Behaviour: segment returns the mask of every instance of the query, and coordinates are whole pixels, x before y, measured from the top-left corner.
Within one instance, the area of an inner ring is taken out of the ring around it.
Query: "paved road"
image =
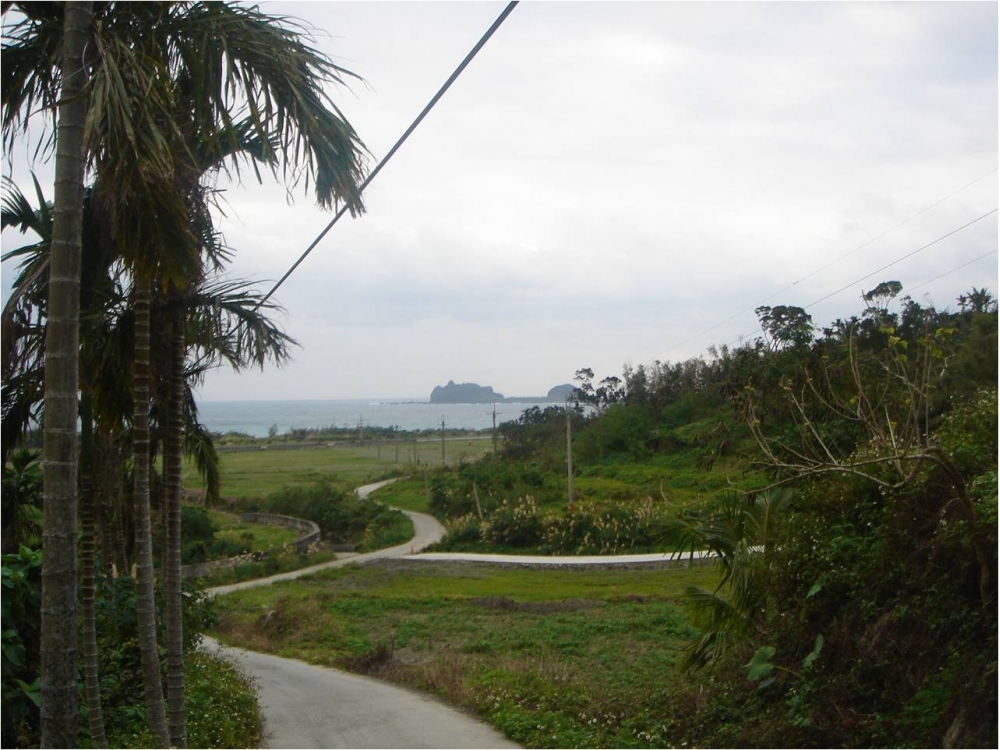
[[[518,747],[487,725],[422,694],[364,677],[289,659],[237,649],[220,647],[212,640],[206,646],[219,649],[242,665],[258,682],[259,697],[265,717],[265,748],[511,748]]]
[[[284,580],[290,580],[326,569],[383,558],[398,558],[413,554],[438,541],[443,537],[445,531],[442,525],[434,518],[426,514],[403,511],[413,522],[415,535],[410,541],[398,546],[361,554],[343,554],[333,561],[268,577],[207,589],[206,593],[211,596],[224,594],[243,589],[265,585]],[[364,486],[357,490],[358,497],[365,498],[376,490],[394,481],[389,480]]]

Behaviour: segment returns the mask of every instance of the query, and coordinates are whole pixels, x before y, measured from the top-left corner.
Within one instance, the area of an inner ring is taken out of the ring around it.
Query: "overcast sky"
[[[861,311],[860,295],[883,280],[898,279],[915,299],[946,309],[974,285],[997,292],[997,213],[881,271],[877,270],[997,208],[997,3],[732,3],[522,2],[365,193],[366,215],[341,221],[275,295],[286,310],[279,322],[302,346],[288,366],[255,374],[212,373],[199,392],[204,400],[427,397],[435,384],[474,381],[509,395],[540,395],[588,365],[600,376],[620,374],[623,365],[682,360],[759,333],[753,309],[760,304],[805,306],[818,326]],[[264,11],[298,17],[316,26],[318,46],[365,80],[333,93],[377,163],[506,5],[494,2],[263,2]],[[291,206],[281,185],[231,185],[222,230],[237,254],[231,275],[275,282],[331,219],[299,190]]]

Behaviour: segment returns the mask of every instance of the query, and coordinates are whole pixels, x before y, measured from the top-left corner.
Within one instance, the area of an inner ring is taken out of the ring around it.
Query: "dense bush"
[[[37,742],[39,727],[40,684],[38,678],[40,671],[40,635],[39,631],[41,576],[41,551],[22,546],[18,554],[3,555],[2,572],[2,659],[2,747],[26,746]]]
[[[441,519],[452,518],[470,513],[490,513],[498,509],[505,501],[529,495],[544,503],[559,502],[563,489],[536,462],[516,462],[500,460],[485,459],[479,463],[463,465],[457,469],[439,469],[429,476],[430,498],[430,510]]]
[[[552,555],[621,554],[655,551],[663,548],[666,541],[666,520],[662,509],[655,507],[651,499],[596,504],[578,503],[571,512],[565,509],[541,511],[531,496],[513,502],[503,501],[485,513],[482,519],[474,512],[448,520],[446,536],[436,548],[453,551],[479,551],[485,548]]]
[[[707,709],[691,717],[692,740],[700,744],[787,745],[830,747],[899,746],[942,746],[995,747],[997,734],[996,485],[997,457],[997,392],[991,388],[952,402],[950,411],[930,426],[933,439],[929,455],[901,482],[892,482],[893,461],[868,464],[864,475],[848,471],[813,475],[781,510],[770,515],[766,539],[743,536],[759,526],[731,522],[747,512],[736,503],[725,514],[699,520],[702,542],[735,551],[738,542],[761,545],[756,555],[731,557],[729,584],[719,600],[704,592],[691,599],[704,624],[716,627],[726,650],[717,651],[713,670],[718,680],[707,701],[714,711],[725,705],[729,719],[709,722]],[[861,445],[856,454],[871,462],[884,448]],[[967,493],[974,513],[971,518],[961,497]]]
[[[318,525],[324,539],[333,543],[354,545],[360,549],[372,549],[404,543],[412,537],[412,525],[403,513],[376,502],[361,500],[324,479],[307,486],[289,486],[273,494],[251,506],[256,510],[310,520]]]
[[[208,599],[186,583],[183,612],[185,640],[186,710],[188,716],[189,742],[194,747],[255,747],[260,738],[260,718],[253,684],[235,666],[197,650],[202,633],[218,621]],[[39,689],[40,552],[23,547],[19,554],[3,556],[3,687],[3,747],[37,747],[39,740]],[[98,581],[96,628],[98,643],[102,709],[110,747],[147,747],[152,744],[145,721],[145,708],[142,698],[142,676],[135,611],[136,581],[100,575]],[[80,701],[80,747],[90,746],[85,704]],[[158,633],[163,633],[162,623],[158,623]]]

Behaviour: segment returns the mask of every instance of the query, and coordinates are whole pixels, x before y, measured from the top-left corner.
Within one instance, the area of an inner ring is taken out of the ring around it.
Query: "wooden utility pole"
[[[397,430],[398,428],[394,426],[393,428],[393,432],[395,440],[395,462],[398,466],[399,462],[399,438]]]
[[[445,452],[445,423],[444,418],[442,418],[441,429],[441,436],[442,458],[442,465],[445,465],[446,461]]]
[[[497,440],[496,419],[497,415],[496,408],[496,402],[494,402],[493,407],[492,419],[493,421],[493,439],[494,459],[497,455]]]
[[[573,470],[572,446],[571,413],[567,399],[566,412],[567,455],[568,502],[568,507],[571,514],[574,508]]]

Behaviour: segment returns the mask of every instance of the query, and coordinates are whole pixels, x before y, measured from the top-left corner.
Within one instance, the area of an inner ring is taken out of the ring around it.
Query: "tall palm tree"
[[[46,340],[45,403],[46,416],[43,429],[44,516],[41,613],[41,744],[46,747],[76,747],[76,636],[77,402],[79,287],[85,154],[84,145],[87,75],[83,62],[91,17],[91,2],[66,2],[63,32],[60,102],[55,171],[55,197]]]
[[[13,293],[2,313],[4,368],[2,429],[6,448],[16,445],[39,405],[37,384],[44,378],[44,330],[47,318],[45,303],[51,266],[52,210],[36,180],[34,185],[40,208],[35,209],[14,184],[7,182],[3,202],[2,227],[17,226],[23,232],[32,231],[40,238],[39,242],[8,253],[3,260],[20,256],[23,260]],[[79,507],[83,531],[80,553],[82,619],[81,623],[88,723],[92,740],[101,747],[105,744],[97,665],[95,530],[93,395],[95,377],[93,343],[105,339],[101,316],[94,313],[102,305],[111,284],[109,261],[98,240],[92,216],[91,191],[86,190],[84,200],[81,259],[79,387],[81,392],[80,407]]]

